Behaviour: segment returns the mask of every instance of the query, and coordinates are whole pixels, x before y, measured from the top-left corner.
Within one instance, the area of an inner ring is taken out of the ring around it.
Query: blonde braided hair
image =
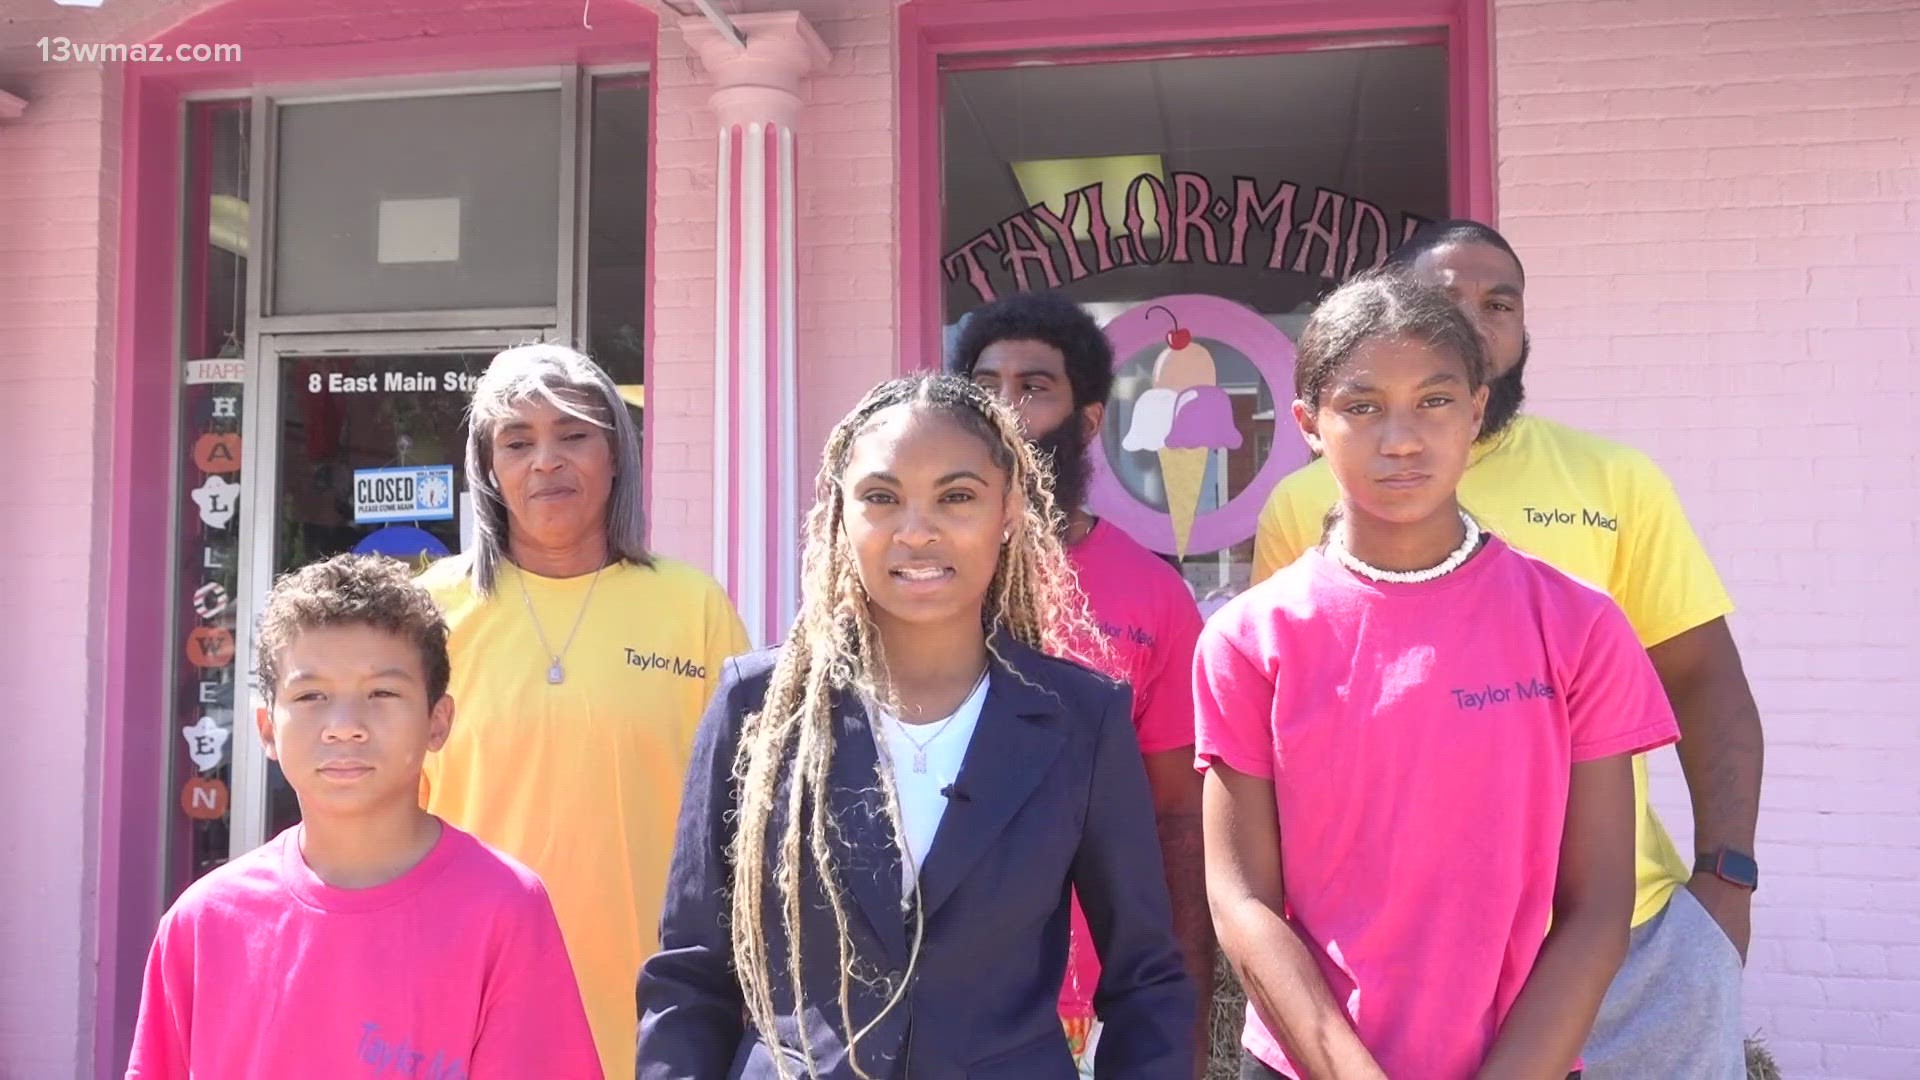
[[[796,1012],[804,1007],[800,900],[804,881],[818,880],[837,928],[838,1002],[847,1055],[856,1076],[870,1077],[857,1055],[857,1044],[906,996],[919,954],[923,932],[918,881],[912,895],[915,915],[908,964],[879,1013],[857,1032],[852,1027],[851,984],[865,964],[854,955],[846,899],[833,859],[827,793],[835,743],[832,706],[836,694],[858,695],[871,703],[891,703],[880,641],[844,524],[845,498],[841,485],[855,441],[888,408],[907,407],[944,415],[978,436],[1019,497],[1019,507],[983,604],[982,621],[990,650],[999,631],[1039,651],[1091,660],[1104,658],[1105,642],[1090,619],[1062,546],[1063,518],[1053,499],[1050,481],[1009,410],[969,382],[951,375],[920,375],[892,380],[875,388],[835,427],[827,441],[805,530],[802,604],[772,673],[761,709],[745,718],[733,768],[738,814],[729,853],[732,866],[731,922],[734,964],[750,1019],[762,1038],[775,1040],[774,957],[762,910],[770,861],[788,955],[781,958]],[[899,850],[905,853],[897,793],[882,753],[876,777]],[[781,785],[786,785],[785,827],[775,844],[769,829]],[[809,1077],[818,1075],[805,1024],[800,1027]],[[784,1080],[789,1074],[783,1055],[774,1053],[775,1068]]]

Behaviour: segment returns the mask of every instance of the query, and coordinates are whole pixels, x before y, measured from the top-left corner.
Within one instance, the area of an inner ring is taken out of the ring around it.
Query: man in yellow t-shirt
[[[1606,997],[1584,1055],[1584,1080],[1669,1078],[1741,1080],[1745,1075],[1738,983],[1750,933],[1750,899],[1758,877],[1752,855],[1762,767],[1762,726],[1725,618],[1733,606],[1665,476],[1644,454],[1542,418],[1518,416],[1529,344],[1524,323],[1524,273],[1517,255],[1499,234],[1477,222],[1430,224],[1394,253],[1390,263],[1448,288],[1482,333],[1493,379],[1482,436],[1458,492],[1463,506],[1508,543],[1610,593],[1628,617],[1663,681],[1683,732],[1679,751],[1695,814],[1695,861],[1684,861],[1648,804],[1646,760],[1634,761],[1638,823],[1636,902],[1628,957]],[[1260,582],[1322,540],[1325,517],[1337,500],[1336,484],[1324,461],[1316,461],[1282,480],[1263,509],[1257,532],[1253,580]]]
[[[458,716],[444,747],[426,759],[421,796],[426,809],[535,870],[551,895],[607,1080],[633,1080],[637,1040],[637,981],[641,964],[655,952],[685,773],[699,720],[720,680],[723,661],[751,649],[743,626],[722,588],[703,571],[646,551],[641,513],[639,437],[614,384],[586,357],[560,345],[545,344],[512,348],[497,356],[475,389],[466,468],[478,519],[474,549],[436,564],[419,577],[446,617]]]

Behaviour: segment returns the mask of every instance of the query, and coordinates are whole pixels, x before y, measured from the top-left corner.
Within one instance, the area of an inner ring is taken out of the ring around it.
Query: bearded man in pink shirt
[[[1092,468],[1090,458],[1114,379],[1112,346],[1090,315],[1063,294],[1042,292],[1008,295],[968,314],[952,353],[950,368],[1003,400],[1019,415],[1028,438],[1052,472],[1056,502],[1065,515],[1063,540],[1094,622],[1108,639],[1089,652],[1103,657],[1107,675],[1132,686],[1134,725],[1152,789],[1177,938],[1199,997],[1195,1077],[1205,1075],[1215,938],[1206,900],[1200,821],[1201,782],[1193,770],[1194,716],[1191,676],[1194,648],[1203,622],[1191,591],[1177,571],[1114,525],[1092,516],[1085,505]],[[1067,979],[1061,994],[1061,1014],[1083,1074],[1088,1075],[1098,1035],[1096,988],[1100,971],[1083,916],[1076,903]]]

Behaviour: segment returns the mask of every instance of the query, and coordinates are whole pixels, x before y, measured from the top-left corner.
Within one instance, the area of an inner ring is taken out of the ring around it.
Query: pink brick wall
[[[1920,237],[1920,5],[1869,0],[1617,0],[1610,2],[1500,0],[1495,16],[1501,226],[1527,259],[1535,407],[1646,449],[1669,471],[1741,609],[1732,619],[1767,726],[1769,749],[1759,854],[1768,883],[1759,895],[1748,987],[1748,1026],[1761,1031],[1790,1077],[1920,1077],[1920,734],[1911,705],[1920,694],[1920,588],[1912,570],[1920,492]],[[1671,752],[1657,770],[1656,797],[1684,847],[1690,818]]]
[[[653,458],[648,464],[652,543],[663,552],[707,567],[712,563],[713,382],[717,134],[713,115],[707,107],[708,82],[670,16],[662,19],[655,78],[654,272],[648,422],[651,428]]]
[[[0,459],[17,464],[0,517],[0,702],[6,703],[16,780],[0,789],[0,972],[0,1078],[70,1076],[88,1028],[98,825],[91,780],[98,775],[103,625],[89,614],[105,603],[104,531],[110,430],[104,386],[111,380],[112,332],[108,316],[117,280],[114,210],[118,179],[119,97],[98,70],[40,66],[15,44],[38,39],[29,20],[0,28],[0,87],[29,100],[25,116],[0,123],[0,332],[8,346],[0,364],[0,397],[9,420],[0,426]]]
[[[797,167],[799,186],[799,303],[798,362],[802,378],[800,451],[805,493],[810,494],[820,450],[833,426],[873,385],[897,373],[895,342],[898,261],[896,220],[898,153],[895,138],[894,20],[890,5],[864,0],[835,0],[797,5],[775,2],[761,2],[761,9],[802,6],[834,55],[827,71],[811,79],[801,125]]]
[[[801,489],[810,494],[820,449],[832,425],[870,386],[893,374],[896,264],[893,26],[891,9],[873,0],[816,0],[804,4],[755,0],[726,6],[731,13],[802,9],[832,54],[830,66],[807,79],[796,135],[798,298],[801,310],[798,338]],[[668,18],[663,20],[658,71],[656,267],[652,385],[654,456],[651,471],[654,544],[666,552],[706,566],[712,549],[712,405],[716,134],[714,115],[707,104],[712,86]]]

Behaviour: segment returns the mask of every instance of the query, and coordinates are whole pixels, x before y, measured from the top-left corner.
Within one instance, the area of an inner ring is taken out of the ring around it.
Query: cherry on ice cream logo
[[[1192,335],[1166,307],[1154,304],[1147,313],[1161,312],[1174,322],[1153,370],[1153,386],[1136,399],[1128,431],[1121,442],[1125,451],[1155,451],[1161,470],[1178,556],[1185,556],[1201,494],[1201,487],[1213,449],[1238,449],[1244,441],[1235,424],[1231,400],[1217,384],[1217,366],[1208,348],[1193,341]]]
[[[1309,451],[1287,418],[1295,354],[1291,340],[1265,317],[1243,305],[1217,297],[1191,294],[1154,298],[1123,312],[1104,326],[1118,366],[1156,345],[1162,346],[1152,369],[1152,385],[1137,396],[1121,444],[1123,451],[1156,454],[1169,509],[1164,512],[1141,502],[1122,484],[1104,453],[1096,454],[1088,504],[1095,514],[1113,521],[1146,547],[1176,556],[1225,550],[1253,537],[1261,507],[1282,476],[1309,462]],[[1222,506],[1204,513],[1199,510],[1207,469],[1215,451],[1239,450],[1245,437],[1236,424],[1230,394],[1219,385],[1218,363],[1202,339],[1230,347],[1249,358],[1276,403],[1273,444],[1251,480]]]

